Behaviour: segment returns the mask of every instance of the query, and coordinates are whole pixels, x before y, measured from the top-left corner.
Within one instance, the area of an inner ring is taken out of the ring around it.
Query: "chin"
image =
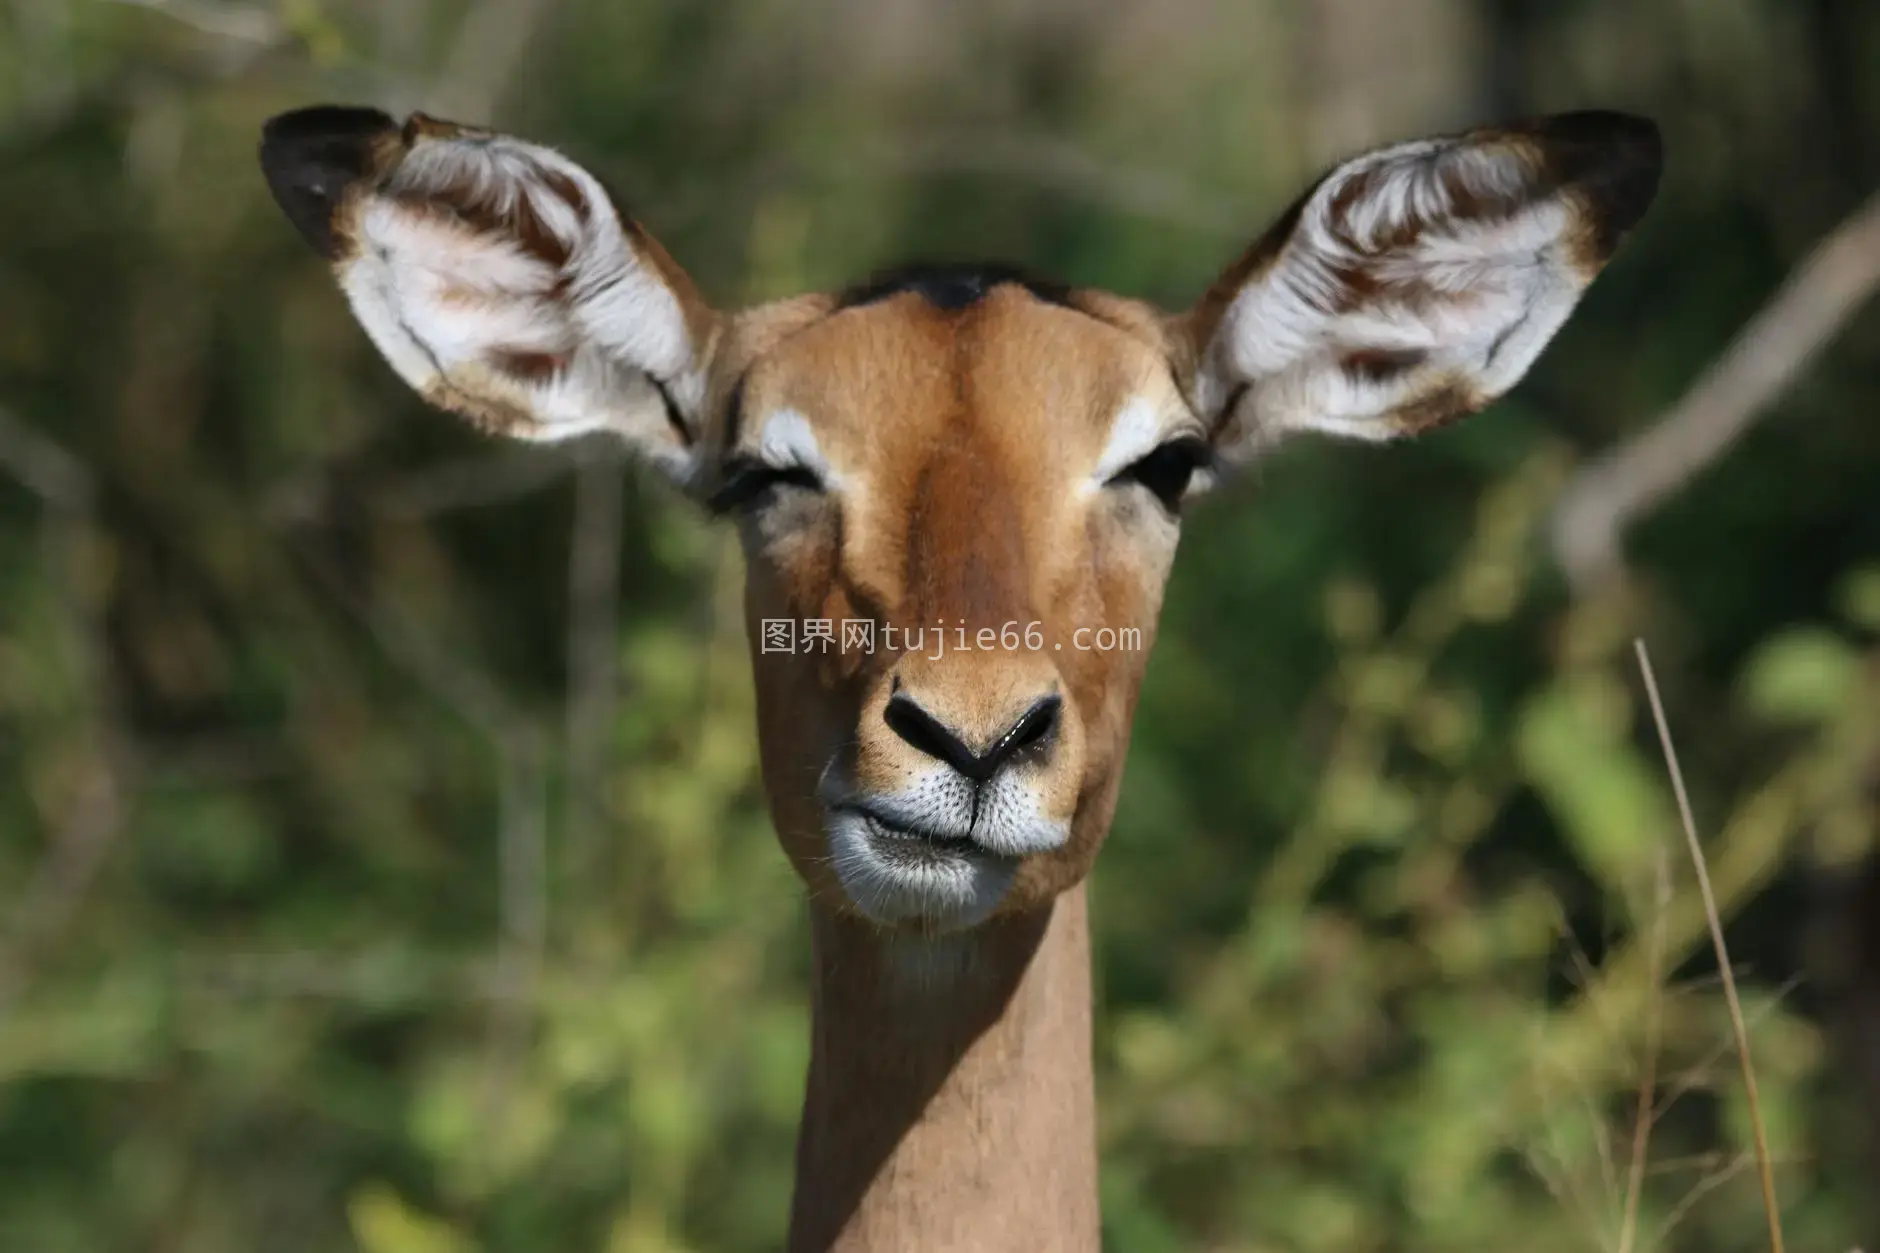
[[[883,926],[916,928],[927,933],[957,932],[977,926],[991,916],[1010,891],[1021,859],[1000,853],[968,839],[936,840],[893,827],[868,814],[839,810],[829,815],[826,828],[831,862],[844,892],[862,915]]]

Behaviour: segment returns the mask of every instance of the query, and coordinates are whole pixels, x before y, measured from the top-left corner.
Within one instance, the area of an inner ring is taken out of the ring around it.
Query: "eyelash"
[[[1206,442],[1195,436],[1185,436],[1163,444],[1111,476],[1109,486],[1135,481],[1149,490],[1170,513],[1176,513],[1194,475],[1211,462],[1211,452]],[[819,493],[825,487],[815,472],[801,465],[775,466],[749,458],[738,458],[726,464],[722,482],[706,500],[707,509],[718,515],[750,510],[780,485]]]
[[[736,458],[725,465],[721,483],[706,500],[706,506],[715,515],[751,510],[778,486],[790,486],[819,493],[825,487],[815,472],[801,465],[774,466],[751,458]]]
[[[1213,457],[1209,445],[1199,437],[1190,435],[1168,441],[1119,471],[1108,482],[1108,486],[1136,482],[1148,489],[1171,514],[1178,513],[1181,500],[1196,474],[1209,466]]]

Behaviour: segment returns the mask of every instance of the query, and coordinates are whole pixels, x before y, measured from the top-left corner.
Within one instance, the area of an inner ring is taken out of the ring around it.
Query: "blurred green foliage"
[[[1117,1250],[1617,1250],[1637,1083],[1653,1039],[1662,1081],[1636,1248],[1763,1248],[1728,1026],[1628,642],[1653,641],[1743,978],[1792,1249],[1845,1250],[1869,1221],[1876,1144],[1836,1030],[1854,993],[1823,901],[1871,852],[1880,764],[1880,320],[1862,317],[1754,433],[1639,531],[1624,588],[1576,603],[1547,556],[1548,513],[1576,463],[1662,411],[1807,248],[1880,181],[1880,12],[1861,0],[1457,0],[1246,2],[415,0],[14,0],[0,32],[0,1198],[0,1249],[452,1253],[767,1249],[780,1243],[806,1051],[804,904],[761,811],[733,548],[601,448],[506,450],[421,409],[374,356],[323,272],[270,205],[252,159],[263,117],[323,97],[492,119],[588,159],[723,304],[835,284],[909,256],[995,256],[1178,306],[1329,159],[1361,145],[1528,111],[1604,103],[1660,117],[1673,161],[1661,203],[1523,388],[1477,422],[1406,448],[1289,448],[1193,517],[1144,695],[1117,827],[1095,877],[1105,1223]]]

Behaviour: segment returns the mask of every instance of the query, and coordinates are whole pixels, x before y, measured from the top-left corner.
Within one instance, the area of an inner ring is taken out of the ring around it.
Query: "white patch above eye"
[[[1139,396],[1125,403],[1113,419],[1109,438],[1087,485],[1088,490],[1100,488],[1122,470],[1151,452],[1167,438],[1158,408],[1148,400]]]
[[[801,411],[791,408],[773,410],[764,420],[754,454],[764,463],[774,466],[800,466],[813,472],[829,487],[839,486],[839,482],[824,456],[808,419]]]

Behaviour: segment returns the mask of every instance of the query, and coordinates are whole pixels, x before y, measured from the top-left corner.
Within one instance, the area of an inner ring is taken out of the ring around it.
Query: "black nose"
[[[986,782],[1014,758],[1026,753],[1038,754],[1047,751],[1056,734],[1063,701],[1055,694],[1039,698],[983,752],[975,752],[954,730],[945,725],[905,693],[897,693],[890,698],[884,714],[886,723],[900,738],[923,753],[944,762],[976,784]]]

